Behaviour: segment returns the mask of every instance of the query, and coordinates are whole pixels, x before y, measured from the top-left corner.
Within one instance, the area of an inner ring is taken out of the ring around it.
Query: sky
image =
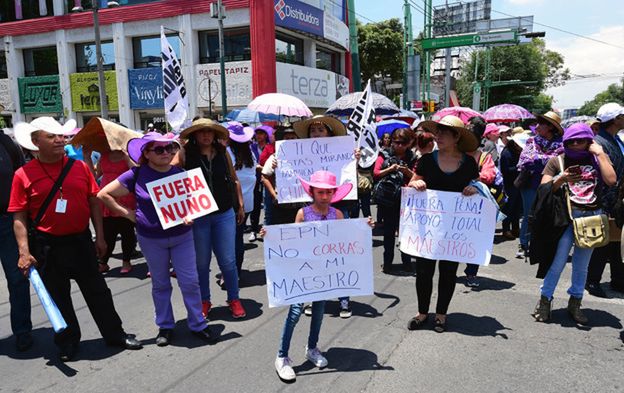
[[[565,86],[549,89],[546,93],[554,97],[553,106],[558,109],[580,107],[585,101],[590,100],[598,93],[606,89],[609,84],[618,82],[624,75],[624,0],[492,0],[492,19],[508,18],[507,14],[518,16],[534,15],[534,31],[544,31],[547,48],[561,53],[564,57],[566,67],[570,69],[573,79],[567,82]],[[365,23],[403,17],[403,0],[355,0],[356,16]],[[414,36],[423,29],[424,15],[413,6],[412,17]],[[612,44],[608,45],[576,36],[569,32]],[[433,6],[446,4],[444,0],[433,0]],[[409,0],[422,8],[424,0]],[[448,0],[450,5],[458,0]],[[568,31],[563,32],[556,29]]]

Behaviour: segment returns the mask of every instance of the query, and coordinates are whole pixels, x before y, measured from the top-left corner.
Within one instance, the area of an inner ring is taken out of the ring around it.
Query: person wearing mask
[[[434,131],[438,150],[424,156],[419,160],[414,174],[408,186],[420,191],[424,191],[428,189],[435,190],[461,193],[466,196],[474,195],[478,192],[476,188],[469,185],[471,181],[476,180],[479,176],[477,162],[465,153],[476,151],[479,146],[479,141],[472,132],[467,129],[459,118],[454,116],[445,116],[439,122],[425,121],[427,128]],[[418,303],[418,314],[410,319],[407,326],[409,330],[415,330],[424,326],[427,321],[433,286],[433,278],[435,271],[436,261],[425,258],[418,257],[416,264],[416,288]],[[455,289],[458,263],[450,261],[438,260],[439,271],[438,294],[434,330],[440,334],[446,330],[447,311]]]
[[[99,190],[91,171],[84,162],[65,157],[63,134],[75,127],[62,126],[51,117],[40,117],[29,123],[18,123],[14,129],[26,139],[30,138],[39,155],[16,172],[13,180],[8,211],[14,213],[14,228],[19,250],[18,266],[26,275],[32,266],[36,266],[49,293],[67,323],[67,329],[54,335],[54,342],[59,348],[59,359],[64,362],[72,360],[77,352],[81,336],[80,327],[72,304],[70,278],[75,280],[106,343],[128,349],[142,349],[142,344],[132,335],[126,334],[122,327],[122,322],[115,309],[111,293],[98,269],[97,258],[106,254],[100,203],[96,196]],[[94,246],[89,227],[90,218],[96,233]],[[29,237],[28,225],[33,225],[34,229]],[[50,201],[45,207],[46,199]]]
[[[541,174],[545,166],[549,159],[563,153],[562,137],[563,132],[559,115],[551,111],[537,117],[537,126],[535,130],[535,136],[528,139],[519,159],[518,166],[519,174],[515,184],[520,190],[522,199],[523,215],[520,231],[520,238],[519,247],[515,257],[522,258],[526,258],[528,255],[530,235],[529,228],[528,217],[535,198],[537,189],[541,181]]]
[[[615,169],[618,184],[622,182],[624,175],[624,143],[618,135],[619,130],[624,129],[624,107],[616,103],[608,103],[598,108],[597,117],[599,123],[599,131],[595,138],[595,142],[601,146],[610,159]],[[621,242],[612,242],[605,246],[595,249],[590,260],[586,285],[588,292],[594,296],[606,298],[607,296],[600,284],[605,266],[609,262],[611,278],[610,289],[620,293],[624,293],[624,266],[621,255]],[[618,195],[618,185],[603,184],[601,188],[601,206],[605,213],[611,217],[615,218],[614,209]]]
[[[218,206],[219,210],[194,220],[193,233],[201,293],[203,314],[207,316],[212,307],[210,291],[210,264],[212,255],[214,251],[227,291],[227,301],[233,317],[238,319],[247,316],[239,297],[239,284],[236,260],[236,225],[243,222],[245,215],[241,187],[229,155],[219,140],[229,140],[228,130],[213,120],[200,118],[192,123],[192,126],[182,131],[179,138],[188,142],[179,150],[172,163],[188,170],[196,168],[201,169]]]
[[[9,295],[11,329],[14,336],[17,351],[22,352],[27,350],[33,345],[31,316],[30,287],[28,279],[23,275],[18,267],[19,254],[13,228],[13,215],[8,210],[14,172],[24,165],[24,157],[20,149],[9,136],[0,131],[0,257],[7,284]]]

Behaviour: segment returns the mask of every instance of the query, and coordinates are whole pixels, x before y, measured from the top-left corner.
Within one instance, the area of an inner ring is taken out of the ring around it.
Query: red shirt
[[[267,144],[260,155],[259,160],[259,164],[263,166],[271,155],[275,153],[275,145],[273,144]]]
[[[91,172],[83,161],[76,160],[62,183],[62,195],[67,203],[65,213],[56,213],[56,203],[60,196],[60,191],[54,196],[36,229],[49,234],[59,236],[79,233],[87,229],[90,217],[89,197],[95,197],[99,189]],[[52,164],[42,163],[38,159],[34,159],[16,171],[13,181],[8,211],[13,212],[27,211],[29,218],[33,220],[60,174],[62,167],[60,161]],[[67,163],[68,158],[64,157],[62,161],[63,166]]]

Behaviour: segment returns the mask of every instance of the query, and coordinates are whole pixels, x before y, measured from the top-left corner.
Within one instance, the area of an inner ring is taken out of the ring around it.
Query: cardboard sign
[[[482,265],[488,265],[491,258],[496,220],[496,206],[488,200],[478,195],[466,197],[460,193],[428,190],[421,192],[406,187],[402,189],[400,219],[400,249],[405,253],[434,260],[444,260]]]
[[[344,220],[320,221],[270,226],[266,227],[266,234],[264,238],[264,251],[268,298],[270,307],[337,298],[347,296],[358,296],[371,295],[374,291],[373,284],[372,231],[366,219],[346,219]]]
[[[210,191],[204,176],[200,168],[196,168],[191,170],[172,175],[146,184],[151,199],[153,203],[163,229],[167,229],[183,223],[184,218],[192,219],[206,215],[219,209]]]
[[[276,146],[276,158],[278,162],[275,175],[279,203],[311,202],[311,198],[306,194],[299,180],[299,176],[308,182],[310,177],[315,171],[322,170],[329,171],[336,175],[338,185],[348,182],[354,185],[350,193],[343,199],[352,200],[357,199],[357,185],[356,162],[354,158],[354,140],[352,136],[344,136],[340,137],[333,137],[277,141]]]

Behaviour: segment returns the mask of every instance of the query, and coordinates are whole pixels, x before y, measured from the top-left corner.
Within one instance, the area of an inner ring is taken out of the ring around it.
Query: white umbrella
[[[253,101],[248,104],[247,108],[251,110],[264,113],[289,116],[308,117],[312,116],[313,114],[303,101],[295,97],[281,93],[268,93],[256,97]]]

